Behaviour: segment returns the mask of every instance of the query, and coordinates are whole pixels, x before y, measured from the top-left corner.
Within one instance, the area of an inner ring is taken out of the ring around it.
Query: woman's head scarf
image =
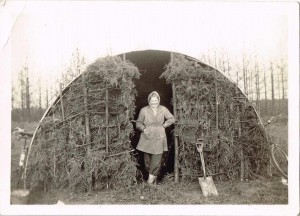
[[[159,94],[155,91],[154,91],[150,93],[148,97],[148,102],[150,105],[150,99],[153,97],[157,97],[160,104],[160,98]]]

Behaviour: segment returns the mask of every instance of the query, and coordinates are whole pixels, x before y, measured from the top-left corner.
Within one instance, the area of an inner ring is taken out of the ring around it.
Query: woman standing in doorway
[[[159,94],[155,90],[149,94],[148,99],[149,106],[143,107],[140,111],[137,121],[136,127],[142,132],[139,142],[136,149],[144,152],[144,157],[145,169],[149,174],[148,178],[147,183],[151,184],[155,181],[161,164],[162,156],[164,151],[168,151],[167,140],[165,130],[165,128],[175,123],[175,119],[168,109],[160,104],[160,98]]]

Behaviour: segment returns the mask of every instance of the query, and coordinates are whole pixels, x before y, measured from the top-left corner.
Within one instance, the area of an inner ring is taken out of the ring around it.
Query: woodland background
[[[240,56],[233,59],[228,56],[228,51],[222,49],[220,50],[208,50],[197,58],[203,62],[218,69],[222,73],[236,84],[240,88],[257,110],[260,116],[288,115],[288,70],[287,59],[283,57],[277,61],[262,62],[255,54],[244,53]],[[52,102],[59,94],[59,89],[65,87],[76,77],[83,72],[88,64],[85,57],[81,53],[78,48],[71,54],[69,66],[62,65],[61,73],[59,77],[38,75],[31,73],[31,68],[25,64],[19,71],[17,80],[15,79],[12,80],[11,98],[11,117],[12,121],[20,122],[25,121],[29,122],[34,121],[39,121],[46,109],[50,106]]]

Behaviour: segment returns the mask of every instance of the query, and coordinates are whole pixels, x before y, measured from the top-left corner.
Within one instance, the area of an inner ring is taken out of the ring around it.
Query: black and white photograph
[[[0,0],[0,20],[1,122],[0,129],[1,151],[0,214],[7,215],[299,215],[299,3],[290,1],[68,1]]]

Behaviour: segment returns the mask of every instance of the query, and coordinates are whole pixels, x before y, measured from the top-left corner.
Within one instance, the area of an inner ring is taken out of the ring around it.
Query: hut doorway
[[[159,79],[160,75],[164,72],[164,67],[169,63],[170,59],[170,52],[162,51],[147,50],[145,51],[138,51],[127,53],[126,54],[125,58],[134,64],[139,70],[141,74],[140,79],[135,81],[136,88],[137,94],[135,105],[136,105],[134,119],[137,119],[139,112],[141,108],[148,105],[147,99],[150,92],[155,91],[159,93],[161,99],[160,104],[166,106],[173,114],[173,108],[171,100],[172,98],[172,86],[166,83],[165,79]],[[172,132],[173,126],[172,126],[168,128],[167,127],[166,131],[168,143],[168,153],[164,153],[161,171],[158,178],[162,177],[166,173],[170,173],[174,171],[174,152]],[[131,139],[132,147],[136,148],[140,137],[140,133],[135,127],[135,133]],[[138,157],[139,169],[143,173],[144,179],[146,174],[144,170],[143,159],[143,155],[140,153],[138,153]]]

